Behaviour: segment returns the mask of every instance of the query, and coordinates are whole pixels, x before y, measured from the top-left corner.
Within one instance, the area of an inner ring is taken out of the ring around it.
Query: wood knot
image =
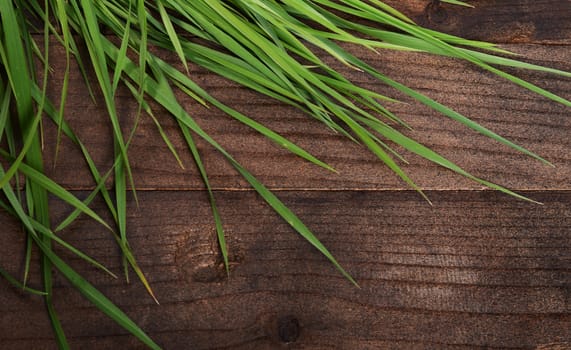
[[[299,338],[300,332],[300,325],[298,319],[293,316],[286,316],[278,319],[278,336],[280,341],[284,343],[291,343],[295,342]]]
[[[226,276],[225,272],[224,267],[221,268],[218,266],[207,265],[209,266],[204,266],[196,268],[192,273],[192,280],[199,283],[219,283],[225,280]]]
[[[221,257],[213,263],[202,264],[198,266],[194,266],[191,270],[191,277],[192,281],[202,283],[220,283],[225,281],[229,277],[229,273],[231,273],[237,266],[241,264],[243,260],[243,256],[238,253],[234,253],[229,255],[229,271],[226,270],[226,266],[221,259]]]
[[[441,4],[439,0],[433,0],[425,7],[425,14],[428,21],[432,23],[438,24],[442,24],[448,21],[449,16],[447,11]]]

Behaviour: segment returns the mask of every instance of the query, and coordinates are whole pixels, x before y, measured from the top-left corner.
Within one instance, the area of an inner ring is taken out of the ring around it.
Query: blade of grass
[[[4,278],[11,284],[15,287],[28,293],[36,295],[43,296],[47,295],[47,293],[36,289],[31,288],[22,283],[21,283],[15,278],[1,268],[0,269],[0,276]]]
[[[184,110],[177,101],[171,89],[166,85],[164,79],[162,84],[151,79],[147,79],[144,89],[146,93],[165,108],[179,121],[206,141],[224,155],[241,174],[273,209],[281,216],[299,233],[329,259],[340,272],[349,280],[356,285],[356,281],[344,270],[332,255],[294,213],[290,210],[276,197],[260,183],[235,160],[215,141],[206,133],[199,126]],[[107,42],[106,48],[108,53],[112,58],[116,54],[114,46],[110,43]],[[135,68],[133,65],[131,69],[127,68],[126,73],[134,76]]]

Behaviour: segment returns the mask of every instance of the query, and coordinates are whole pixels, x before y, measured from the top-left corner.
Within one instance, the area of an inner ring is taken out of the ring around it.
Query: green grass
[[[207,190],[222,257],[228,272],[228,254],[222,219],[195,139],[200,138],[222,154],[268,205],[323,255],[352,283],[358,284],[303,222],[199,125],[175,97],[175,89],[184,92],[201,105],[218,109],[306,161],[330,171],[336,170],[269,128],[217,100],[192,80],[188,65],[197,65],[283,103],[296,107],[331,130],[361,144],[419,194],[426,197],[401,166],[404,157],[396,151],[395,145],[485,186],[525,200],[530,200],[501,186],[474,176],[441,155],[407,136],[408,124],[382,104],[393,99],[356,85],[322,60],[326,54],[345,65],[370,75],[391,88],[500,143],[548,165],[543,158],[484,127],[455,111],[385,75],[344,49],[342,44],[360,45],[374,51],[397,50],[421,52],[453,58],[472,64],[557,103],[571,107],[571,102],[504,71],[504,67],[539,71],[571,78],[571,73],[522,62],[506,51],[490,43],[468,40],[422,28],[401,13],[378,0],[228,0],[46,0],[42,2],[0,1],[0,140],[4,146],[0,151],[4,167],[0,166],[1,207],[20,221],[27,237],[25,272],[21,280],[0,268],[0,275],[16,287],[44,298],[59,348],[69,347],[52,301],[53,270],[65,277],[91,302],[150,348],[159,348],[133,321],[59,257],[51,247],[55,243],[115,278],[112,272],[56,235],[81,215],[89,216],[108,230],[122,251],[125,279],[132,270],[152,297],[157,300],[128,243],[127,194],[129,187],[137,199],[128,152],[137,124],[125,133],[114,101],[120,84],[126,87],[139,107],[136,121],[144,113],[151,117],[167,147],[182,167],[180,157],[161,125],[164,117],[175,118]],[[112,132],[115,161],[112,167],[99,170],[85,145],[66,122],[65,108],[72,60],[77,62],[92,96],[97,92],[102,96]],[[41,143],[43,122],[55,123],[57,129],[56,160],[62,137],[68,137],[82,153],[96,186],[83,201],[46,176]],[[65,71],[57,73],[64,78],[58,106],[46,96],[50,70],[49,51],[55,41],[65,49]],[[39,248],[43,282],[42,291],[26,287],[34,245]],[[48,193],[68,204],[72,210],[68,217],[55,226],[50,220]],[[88,206],[98,195],[104,200],[113,220],[108,223]],[[161,50],[171,51],[180,63],[169,64],[154,54]],[[170,115],[155,116],[150,102],[165,109]],[[113,191],[108,190],[104,184],[112,176],[114,180]],[[451,5],[471,6],[465,2],[448,0]],[[42,65],[40,81],[36,71],[38,61]],[[89,55],[81,56],[78,48],[85,48]],[[44,23],[38,29],[32,23]],[[95,81],[87,80],[91,72]]]

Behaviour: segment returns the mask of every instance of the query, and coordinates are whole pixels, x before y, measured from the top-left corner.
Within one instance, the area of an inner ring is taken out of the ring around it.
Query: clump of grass
[[[0,150],[4,166],[0,166],[1,207],[21,222],[28,238],[25,273],[21,280],[0,269],[0,274],[17,287],[44,298],[59,348],[69,347],[52,302],[52,270],[56,269],[96,306],[151,348],[159,348],[143,331],[109,300],[76,272],[51,249],[54,242],[114,277],[112,272],[57,236],[80,215],[90,216],[110,231],[123,253],[124,272],[127,278],[133,270],[152,297],[156,299],[129,246],[127,231],[127,187],[135,188],[127,150],[136,128],[124,136],[114,100],[119,85],[126,86],[139,106],[139,114],[148,114],[156,124],[166,145],[180,163],[180,158],[161,126],[161,118],[153,114],[150,100],[164,108],[178,124],[206,187],[223,259],[228,267],[228,257],[222,222],[195,139],[200,137],[221,153],[271,207],[302,236],[323,254],[351,282],[356,283],[302,221],[216,141],[201,128],[175,97],[174,89],[183,91],[200,104],[217,108],[305,160],[331,171],[332,167],[269,128],[215,99],[192,80],[187,65],[191,62],[258,92],[300,109],[332,130],[360,143],[420,194],[425,195],[399,164],[400,155],[392,145],[396,145],[483,185],[522,199],[528,199],[501,186],[477,177],[403,133],[408,125],[382,104],[393,99],[354,84],[322,60],[323,55],[330,55],[343,64],[366,73],[387,85],[477,132],[549,165],[546,160],[428,97],[379,72],[343,48],[342,43],[360,45],[374,51],[391,50],[415,51],[456,58],[474,65],[563,105],[571,106],[571,102],[502,70],[503,66],[542,71],[569,77],[570,73],[526,63],[510,58],[510,53],[489,43],[464,39],[420,27],[400,12],[378,0],[192,0],[54,0],[34,1],[15,0],[0,2],[0,138],[6,146]],[[96,167],[87,148],[66,122],[65,110],[71,60],[76,61],[86,77],[88,69],[95,74],[96,81],[85,81],[91,91],[98,90],[103,97],[114,139],[115,161],[109,170]],[[58,127],[58,145],[63,136],[74,142],[82,153],[97,186],[83,202],[43,173],[41,122],[44,116]],[[58,106],[47,97],[52,38],[65,48],[66,68]],[[37,245],[41,255],[43,291],[26,287],[33,245]],[[49,221],[48,192],[73,207],[72,213],[57,225]],[[114,222],[106,222],[88,206],[96,196],[102,196]],[[156,56],[156,49],[171,51],[180,61],[180,69]],[[109,191],[104,184],[113,174],[115,191]],[[40,80],[35,69],[37,60],[43,64]],[[88,57],[80,56],[80,48],[87,49]],[[470,6],[464,2],[448,0],[452,4]]]

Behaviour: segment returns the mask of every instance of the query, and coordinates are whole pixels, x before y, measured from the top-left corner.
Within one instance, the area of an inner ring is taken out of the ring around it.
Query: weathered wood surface
[[[346,281],[313,249],[293,232],[250,192],[220,192],[218,197],[228,233],[232,270],[227,280],[220,262],[206,198],[202,192],[154,191],[141,193],[141,207],[130,214],[130,238],[142,268],[146,271],[161,303],[156,306],[137,282],[129,286],[122,280],[113,280],[70,257],[71,264],[87,273],[98,287],[115,300],[166,348],[273,348],[290,339],[293,347],[330,348],[337,345],[347,349],[397,347],[425,348],[502,347],[531,347],[558,341],[571,343],[570,262],[571,193],[566,192],[536,193],[546,205],[540,207],[493,193],[469,192],[433,192],[434,207],[429,206],[411,191],[340,191],[284,192],[279,194],[319,235],[360,283],[359,290]],[[99,314],[64,281],[58,280],[56,303],[72,341],[78,348],[137,347],[137,342]],[[0,328],[12,330],[3,335],[3,342],[11,348],[42,348],[42,342],[52,336],[46,321],[29,324],[29,318],[41,317],[43,309],[38,298],[20,296],[14,289],[2,284]],[[121,269],[116,247],[103,228],[86,219],[77,222],[63,237],[117,272]],[[290,317],[297,326],[281,335],[279,324]],[[3,264],[17,270],[20,262],[7,260],[3,255]],[[58,206],[53,218],[61,218],[66,210]]]
[[[399,9],[419,23],[432,28],[453,34],[480,40],[508,43],[514,42],[523,43],[570,43],[571,37],[571,2],[563,0],[544,0],[540,1],[528,0],[486,0],[466,1],[476,7],[469,10],[459,7],[442,4],[434,6],[438,1],[426,1],[422,0],[402,1],[391,0],[386,2]]]
[[[488,139],[424,106],[396,93],[364,74],[341,67],[353,80],[379,92],[402,98],[411,104],[391,106],[394,111],[416,129],[410,134],[477,175],[517,189],[541,189],[546,188],[571,189],[571,156],[568,151],[571,145],[571,121],[569,109],[533,95],[522,89],[470,66],[456,61],[419,54],[385,52],[378,56],[361,49],[357,54],[364,57],[383,72],[474,119],[487,127],[543,156],[555,165],[554,169]],[[207,109],[186,98],[188,110],[204,129],[267,185],[272,188],[327,189],[353,188],[372,189],[405,189],[406,185],[364,148],[351,142],[291,107],[281,105],[195,67],[190,76],[222,101],[282,134],[339,170],[340,176],[302,161],[248,128],[229,118],[214,108]],[[131,147],[131,159],[137,187],[141,189],[187,189],[202,188],[202,183],[190,157],[171,117],[164,115],[159,119],[183,157],[186,168],[182,170],[169,152],[151,118],[143,117]],[[80,74],[75,73],[69,98],[69,119],[99,164],[112,164],[113,153],[109,146],[112,136],[103,103],[95,107],[84,88]],[[430,189],[476,189],[476,185],[413,155],[405,153],[411,164],[404,167],[422,187]],[[89,172],[83,165],[79,151],[69,142],[64,144],[53,177],[70,188],[85,189],[91,186]],[[242,188],[248,186],[218,152],[203,142],[198,143],[213,186],[217,188]],[[571,51],[568,46],[511,45],[506,47],[548,66],[571,70]],[[571,98],[569,79],[545,74],[535,74],[522,72],[522,76],[564,97]],[[126,128],[131,127],[137,108],[124,94],[119,103]],[[46,144],[55,144],[57,131],[52,127],[47,134]],[[46,150],[47,162],[53,163],[54,146]],[[60,89],[55,79],[53,91]]]
[[[474,173],[519,190],[545,204],[540,207],[488,191],[411,155],[406,169],[428,193],[435,206],[429,206],[370,155],[291,108],[281,106],[193,67],[193,77],[220,99],[284,134],[337,168],[342,174],[330,174],[288,154],[215,110],[205,110],[189,103],[188,108],[208,131],[299,214],[362,286],[358,290],[343,279],[325,259],[275,215],[224,162],[221,157],[201,142],[200,148],[212,180],[228,236],[232,269],[228,280],[221,266],[206,195],[180,139],[173,137],[188,169],[180,170],[162,143],[151,121],[144,118],[130,151],[140,198],[140,210],[130,203],[129,230],[131,244],[162,305],[155,305],[139,283],[126,284],[123,278],[115,281],[63,252],[68,261],[138,322],[158,343],[168,349],[266,349],[295,348],[318,349],[533,348],[554,349],[571,347],[571,205],[570,111],[463,64],[416,54],[383,53],[381,57],[358,51],[382,71],[451,106],[552,161],[557,168],[549,168],[483,138],[417,104],[393,106],[415,128],[413,135]],[[473,38],[505,42],[507,47],[545,65],[571,70],[571,1],[488,0],[471,2],[478,8],[427,8],[428,1],[391,2],[416,20],[434,28]],[[141,348],[140,343],[98,312],[59,276],[56,282],[56,305],[74,349]],[[54,349],[53,337],[41,300],[21,293],[0,281],[0,349]],[[100,165],[109,164],[112,154],[104,109],[92,105],[74,74],[68,116]],[[87,219],[80,219],[62,236],[116,272],[121,272],[119,253],[108,232]],[[80,155],[65,141],[53,176],[82,197],[92,185],[84,169],[76,165]],[[22,271],[20,226],[0,212],[5,242],[0,245],[0,266],[17,275]],[[526,72],[522,76],[571,99],[570,79]],[[357,73],[346,71],[352,79],[384,93],[386,88]],[[46,157],[52,163],[55,130],[47,128]],[[53,221],[60,220],[70,210],[54,201]],[[128,126],[136,106],[120,102]],[[174,124],[161,115],[166,130],[172,134]],[[56,71],[63,64],[54,51]],[[60,81],[55,75],[52,86],[56,92]],[[104,214],[101,202],[93,207]]]

